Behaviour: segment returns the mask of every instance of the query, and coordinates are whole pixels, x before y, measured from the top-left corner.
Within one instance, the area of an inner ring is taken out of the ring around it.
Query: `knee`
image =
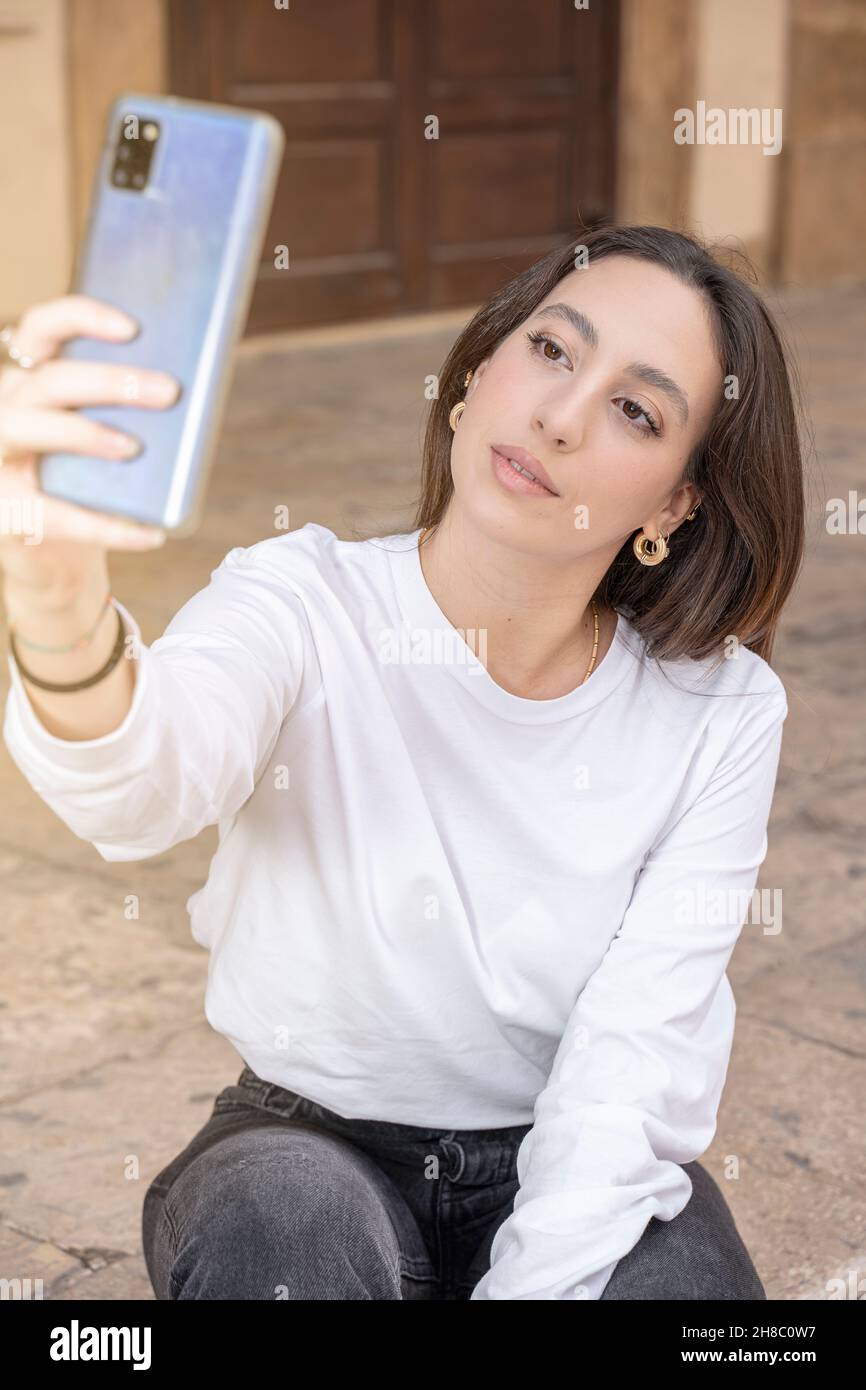
[[[670,1222],[652,1217],[636,1246],[618,1263],[602,1297],[627,1299],[752,1301],[766,1299],[766,1293],[722,1192],[709,1172],[696,1162],[685,1165],[694,1189],[684,1209]]]
[[[165,1276],[166,1296],[173,1299],[400,1299],[399,1255],[389,1220],[360,1175],[336,1151],[285,1143],[286,1131],[278,1131],[273,1143],[259,1133],[254,1151],[246,1144],[227,1142],[190,1165],[173,1184],[161,1208],[159,1237],[170,1252]]]
[[[766,1300],[766,1293],[752,1259],[736,1225],[735,1219],[721,1188],[708,1169],[697,1161],[685,1165],[693,1184],[692,1196],[682,1216],[691,1209],[689,1221],[682,1229],[681,1241],[690,1253],[695,1285],[702,1292],[694,1293],[690,1297],[717,1298],[732,1301]]]

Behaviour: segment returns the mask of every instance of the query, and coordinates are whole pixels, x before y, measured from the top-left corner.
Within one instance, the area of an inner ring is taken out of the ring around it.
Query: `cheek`
[[[632,525],[635,529],[668,497],[682,471],[668,453],[664,456],[648,442],[617,439],[615,428],[599,437],[589,453],[579,461],[575,458],[572,463],[572,476],[566,480],[569,505],[585,504],[606,530],[617,532]]]
[[[522,354],[520,347],[513,347],[505,354],[501,354],[489,363],[483,379],[471,400],[477,412],[489,422],[498,419],[520,421],[538,400],[539,393],[537,381],[533,386],[529,369],[530,359]]]

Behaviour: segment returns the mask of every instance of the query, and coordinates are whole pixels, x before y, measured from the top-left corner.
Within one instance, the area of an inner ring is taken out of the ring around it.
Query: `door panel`
[[[254,107],[275,115],[286,131],[287,143],[247,332],[412,312],[475,302],[569,234],[577,219],[610,214],[613,206],[618,0],[594,0],[590,10],[576,10],[570,0],[376,0],[293,0],[285,11],[265,0],[170,0],[171,88],[178,95]],[[277,246],[288,248],[289,269],[273,266]]]

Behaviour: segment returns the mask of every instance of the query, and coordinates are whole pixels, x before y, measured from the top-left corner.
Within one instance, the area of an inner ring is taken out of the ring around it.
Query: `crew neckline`
[[[622,613],[617,612],[617,624],[610,646],[601,661],[586,681],[560,697],[537,700],[513,694],[499,685],[439,607],[424,576],[418,544],[421,527],[412,532],[389,537],[388,553],[400,612],[410,628],[438,634],[452,660],[437,662],[470,694],[489,710],[508,720],[529,724],[559,721],[587,711],[601,702],[622,680],[635,658],[628,644],[626,630],[632,626]]]

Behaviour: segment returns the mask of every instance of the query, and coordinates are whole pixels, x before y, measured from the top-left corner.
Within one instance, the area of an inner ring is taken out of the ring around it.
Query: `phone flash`
[[[148,122],[143,126],[142,131],[143,138],[147,140],[152,141],[157,138],[158,128],[154,123]]]

